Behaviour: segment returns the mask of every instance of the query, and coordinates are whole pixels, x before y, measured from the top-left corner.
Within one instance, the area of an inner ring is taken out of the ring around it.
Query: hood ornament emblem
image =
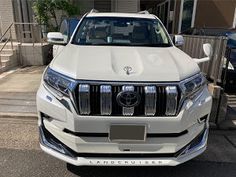
[[[125,66],[124,69],[124,70],[128,76],[129,74],[130,76],[132,69],[133,71],[132,67],[128,66]]]

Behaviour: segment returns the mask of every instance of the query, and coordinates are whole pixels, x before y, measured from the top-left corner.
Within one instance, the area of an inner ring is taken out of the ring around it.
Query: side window
[[[65,20],[63,20],[61,24],[60,31],[63,35],[68,36],[68,28],[67,21]]]

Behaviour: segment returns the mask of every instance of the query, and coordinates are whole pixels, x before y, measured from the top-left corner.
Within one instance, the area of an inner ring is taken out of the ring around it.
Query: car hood
[[[75,79],[88,80],[118,81],[146,81],[144,82],[152,81],[157,82],[180,81],[199,72],[200,71],[198,65],[186,54],[177,48],[175,47],[137,47],[115,46],[81,46],[70,44],[68,44],[53,60],[50,65],[52,69],[65,75]],[[128,68],[129,73],[126,72]]]

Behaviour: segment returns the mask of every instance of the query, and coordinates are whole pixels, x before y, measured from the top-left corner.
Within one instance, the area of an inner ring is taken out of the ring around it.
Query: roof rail
[[[138,12],[138,14],[151,14],[146,10]]]
[[[88,13],[98,13],[99,11],[95,9],[93,9]]]

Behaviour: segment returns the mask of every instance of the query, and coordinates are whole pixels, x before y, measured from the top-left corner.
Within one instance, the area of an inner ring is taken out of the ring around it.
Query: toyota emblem
[[[125,66],[124,68],[124,72],[125,71],[127,75],[130,75],[133,69],[131,69],[133,68],[129,66]]]
[[[133,91],[124,91],[120,92],[117,96],[117,101],[120,106],[125,107],[133,107],[137,106],[140,102],[141,97],[140,96],[139,94]]]

